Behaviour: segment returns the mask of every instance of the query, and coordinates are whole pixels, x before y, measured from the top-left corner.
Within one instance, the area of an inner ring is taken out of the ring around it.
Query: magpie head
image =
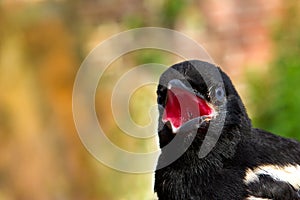
[[[161,148],[168,144],[178,133],[187,137],[194,133],[196,145],[201,145],[206,136],[210,126],[219,127],[222,134],[226,130],[230,132],[228,129],[240,129],[244,128],[249,129],[251,126],[250,121],[240,98],[229,78],[220,68],[210,63],[194,60],[175,64],[169,68],[161,75],[157,91],[159,110],[159,128],[158,132],[160,141]],[[233,141],[230,133],[226,136],[229,143]]]

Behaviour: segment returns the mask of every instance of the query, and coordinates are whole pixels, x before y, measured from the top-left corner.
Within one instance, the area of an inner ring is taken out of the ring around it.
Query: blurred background
[[[300,113],[300,92],[298,88],[300,81],[300,5],[298,0],[285,1],[281,0],[254,0],[250,1],[228,0],[224,1],[210,0],[167,0],[161,1],[137,0],[0,0],[0,169],[0,200],[25,199],[62,200],[66,199],[79,200],[118,199],[152,199],[152,174],[129,174],[110,169],[96,160],[83,146],[76,131],[72,116],[72,90],[74,79],[82,61],[96,45],[114,34],[137,27],[154,26],[169,28],[182,32],[195,40],[205,48],[213,58],[232,78],[245,103],[254,125],[287,137],[300,139],[300,127],[298,113]],[[120,146],[131,151],[148,151],[156,148],[154,143],[141,142],[124,135],[114,122],[110,108],[111,83],[132,67],[149,62],[171,65],[179,59],[165,52],[152,50],[144,50],[130,53],[115,61],[100,81],[102,97],[97,94],[96,105],[98,114],[111,141]],[[133,120],[140,125],[149,123],[149,116],[145,117],[148,107],[155,102],[155,86],[145,86],[134,94],[131,100],[130,109]]]

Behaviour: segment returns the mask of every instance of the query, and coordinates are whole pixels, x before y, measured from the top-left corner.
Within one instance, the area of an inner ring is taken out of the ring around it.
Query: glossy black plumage
[[[161,77],[157,92],[160,116],[159,119],[159,133],[160,145],[162,152],[158,162],[158,168],[155,173],[155,184],[154,189],[160,200],[199,199],[203,200],[208,199],[218,199],[222,200],[245,199],[251,196],[264,198],[283,199],[300,199],[297,188],[290,187],[289,183],[276,180],[272,178],[263,178],[261,181],[245,183],[245,177],[248,169],[254,169],[257,167],[265,165],[272,165],[285,166],[289,164],[296,165],[300,165],[300,143],[294,140],[282,138],[262,130],[253,128],[247,114],[243,104],[230,79],[221,69],[209,63],[198,61],[187,61],[172,66]],[[161,168],[165,163],[170,152],[168,152],[163,149],[175,136],[171,129],[165,124],[161,120],[166,99],[167,83],[174,79],[179,79],[191,87],[195,92],[200,94],[217,109],[219,115],[213,121],[205,121],[196,132],[195,138],[192,142],[190,146],[185,146],[191,133],[183,133],[178,136],[182,141],[177,148],[186,150],[182,156],[168,166]],[[200,148],[206,136],[208,127],[217,122],[222,113],[225,117],[225,121],[218,141],[211,151],[203,158],[199,158],[199,154]],[[211,72],[215,73],[215,70],[219,72],[223,81],[226,95],[226,109],[222,108],[223,103],[215,100],[214,93],[214,85],[219,85],[218,81],[214,80],[214,76],[209,77]],[[203,75],[208,76],[209,88],[204,80]],[[200,75],[198,70],[205,70]],[[173,73],[174,70],[179,73]]]

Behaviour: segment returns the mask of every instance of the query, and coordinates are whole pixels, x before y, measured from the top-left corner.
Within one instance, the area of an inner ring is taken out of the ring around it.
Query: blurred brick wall
[[[206,40],[211,41],[209,49],[212,49],[212,54],[216,61],[224,67],[234,76],[240,75],[243,67],[257,67],[264,71],[272,57],[273,52],[272,35],[271,31],[274,24],[282,14],[283,4],[281,0],[275,0],[265,1],[261,0],[245,1],[233,0],[219,1],[213,0],[211,1],[200,1],[199,8],[203,13],[207,21],[207,28],[205,36]]]

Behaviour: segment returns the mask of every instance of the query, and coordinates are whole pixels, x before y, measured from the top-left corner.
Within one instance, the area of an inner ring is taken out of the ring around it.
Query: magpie
[[[159,112],[158,123],[158,134],[161,153],[158,160],[155,175],[154,190],[159,200],[238,200],[242,199],[253,200],[263,199],[284,200],[300,200],[300,143],[296,140],[284,138],[252,126],[244,105],[230,79],[219,67],[207,62],[196,60],[189,60],[174,65],[169,68],[161,75],[157,90],[157,100]]]

